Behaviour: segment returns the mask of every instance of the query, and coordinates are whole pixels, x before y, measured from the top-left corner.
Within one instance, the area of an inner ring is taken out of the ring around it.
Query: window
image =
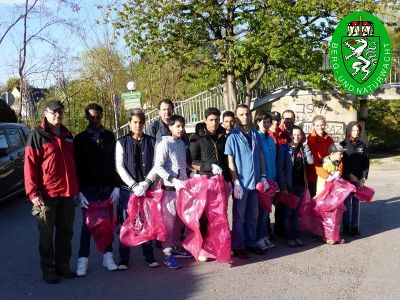
[[[0,155],[3,155],[7,153],[8,149],[8,144],[4,133],[0,128]]]
[[[14,149],[24,147],[24,142],[22,138],[18,129],[16,128],[7,128],[6,131],[10,145],[9,145],[11,149]]]

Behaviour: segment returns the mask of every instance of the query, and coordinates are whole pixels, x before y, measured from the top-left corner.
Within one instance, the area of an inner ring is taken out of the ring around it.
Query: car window
[[[7,140],[3,131],[3,130],[0,129],[0,156],[5,155],[7,154],[8,150],[8,145]]]
[[[25,138],[25,140],[27,140],[30,133],[30,130],[26,127],[22,127],[22,130],[24,134]]]
[[[18,129],[16,128],[7,128],[6,131],[8,138],[10,148],[13,149],[19,148],[24,146],[24,142]]]

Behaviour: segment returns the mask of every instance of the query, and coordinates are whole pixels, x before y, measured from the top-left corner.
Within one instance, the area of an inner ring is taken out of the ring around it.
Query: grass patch
[[[383,163],[382,160],[378,159],[371,159],[370,162],[370,164],[382,164]]]

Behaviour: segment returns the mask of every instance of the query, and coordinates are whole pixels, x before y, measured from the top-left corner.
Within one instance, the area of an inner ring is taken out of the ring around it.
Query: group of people
[[[159,244],[163,252],[165,265],[174,269],[182,267],[176,257],[192,257],[191,253],[182,247],[185,226],[176,213],[175,205],[178,191],[185,188],[185,180],[202,175],[209,177],[221,175],[232,192],[233,205],[231,239],[231,247],[234,255],[242,259],[249,258],[248,253],[264,255],[267,249],[275,246],[271,241],[274,236],[282,236],[289,247],[302,246],[303,242],[300,238],[299,211],[306,189],[313,198],[323,187],[324,183],[342,177],[358,187],[363,185],[368,175],[369,161],[366,146],[360,139],[361,127],[357,121],[349,123],[344,141],[338,145],[325,131],[326,121],[323,116],[316,116],[313,120],[313,130],[307,138],[301,127],[295,125],[295,113],[290,110],[280,112],[258,111],[253,125],[251,112],[245,104],[239,104],[234,112],[226,111],[222,114],[218,108],[206,108],[204,122],[197,124],[194,134],[189,138],[185,131],[185,118],[173,114],[174,105],[170,99],[163,99],[158,104],[159,118],[145,128],[145,113],[140,109],[130,109],[128,120],[130,132],[117,140],[112,132],[102,126],[103,108],[93,102],[84,109],[89,126],[74,138],[63,124],[64,106],[59,100],[46,102],[42,124],[28,137],[25,154],[25,190],[33,205],[32,214],[38,219],[40,263],[45,283],[58,283],[61,277],[70,278],[87,275],[91,233],[85,221],[87,209],[95,202],[108,199],[117,206],[117,224],[122,224],[127,217],[127,205],[132,196],[141,197],[149,190],[162,187],[163,191],[160,210],[166,233],[166,239]],[[300,200],[295,208],[290,208],[281,203],[275,203],[275,224],[272,232],[270,221],[270,212],[259,203],[257,185],[264,191],[268,190],[270,181],[277,181],[281,196],[290,193],[296,195]],[[75,208],[75,203],[82,207],[83,221],[81,229],[79,254],[76,272],[72,271],[69,265]],[[108,271],[129,269],[130,248],[120,243],[119,248],[119,264],[114,263],[112,241],[103,253],[103,265]],[[348,208],[343,220],[343,232],[358,236],[358,200],[352,192],[344,202]],[[150,268],[157,268],[159,264],[154,255],[154,240],[141,244],[145,261]],[[203,214],[200,223],[203,235],[207,230],[207,223],[211,221]],[[208,259],[203,257],[198,257],[199,262]],[[326,240],[331,244],[338,242]]]

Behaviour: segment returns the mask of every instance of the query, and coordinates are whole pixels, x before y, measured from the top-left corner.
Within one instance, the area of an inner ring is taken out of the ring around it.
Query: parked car
[[[25,146],[30,130],[27,126],[15,123],[0,123],[0,202],[11,197],[24,190],[24,162]]]

